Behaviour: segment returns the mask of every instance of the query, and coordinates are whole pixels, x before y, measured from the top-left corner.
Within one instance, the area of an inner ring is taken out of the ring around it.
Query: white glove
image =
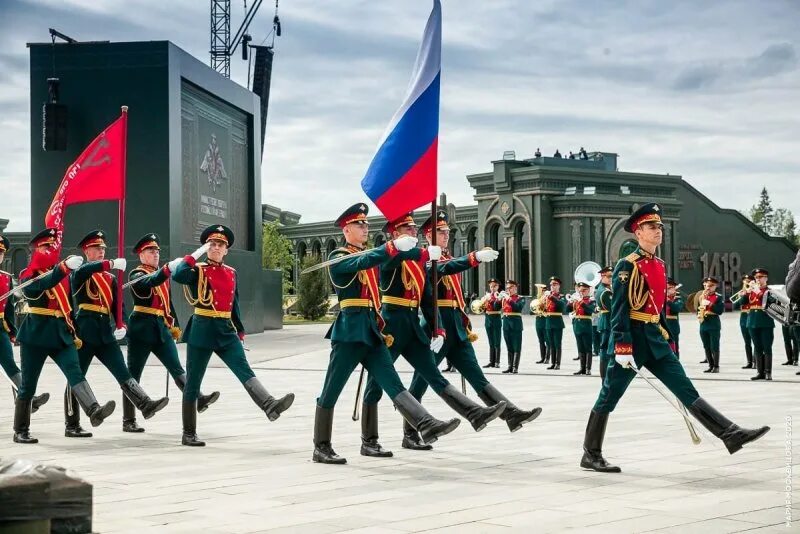
[[[442,336],[438,336],[431,339],[430,348],[434,353],[438,353],[441,349],[443,347],[444,341],[444,337]]]
[[[65,265],[71,270],[75,270],[79,268],[84,262],[83,258],[79,256],[72,255],[67,257],[64,261]]]
[[[441,257],[442,252],[442,248],[437,245],[430,245],[427,249],[429,253],[430,260],[434,261],[438,261]]]
[[[615,355],[615,362],[625,368],[629,366],[635,369],[637,368],[634,359],[633,355]]]
[[[125,327],[115,329],[113,334],[115,339],[115,340],[119,341],[123,339],[126,335],[127,331]]]
[[[167,263],[170,273],[174,273],[178,266],[183,262],[183,258],[176,258]]]
[[[127,262],[125,258],[118,258],[111,260],[111,267],[112,269],[116,269],[121,271],[125,271],[127,264]]]
[[[544,298],[549,298],[551,296],[552,292],[549,290],[548,290],[544,292],[543,295]]]
[[[701,301],[701,305],[706,306],[706,307],[710,305],[711,304],[709,300],[708,299],[704,299]]]
[[[207,242],[190,254],[196,260],[198,259],[206,253],[210,247],[210,244]]]
[[[492,249],[482,249],[484,250],[479,250],[475,252],[475,256],[478,261],[483,263],[484,262],[488,262],[495,261],[499,256],[499,252]]]
[[[405,235],[393,240],[394,245],[399,251],[403,252],[408,251],[417,246],[418,239],[417,238]]]
[[[502,299],[508,298],[508,293],[505,291],[501,291],[498,295],[499,298]]]

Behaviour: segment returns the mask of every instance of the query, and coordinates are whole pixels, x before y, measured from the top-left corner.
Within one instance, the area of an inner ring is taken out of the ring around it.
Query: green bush
[[[297,292],[298,298],[296,306],[299,313],[307,320],[317,320],[325,315],[329,307],[328,296],[327,269],[323,268],[300,276]],[[319,263],[322,259],[318,256],[309,256],[304,257],[301,266],[303,270]]]

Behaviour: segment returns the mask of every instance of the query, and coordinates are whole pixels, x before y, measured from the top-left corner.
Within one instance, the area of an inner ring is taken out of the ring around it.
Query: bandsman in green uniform
[[[393,363],[401,354],[415,370],[421,374],[436,393],[457,413],[468,420],[476,431],[480,431],[491,421],[498,417],[505,407],[504,401],[487,408],[476,403],[464,395],[444,378],[438,368],[433,354],[443,347],[445,331],[441,328],[430,338],[422,328],[419,317],[420,304],[424,303],[423,309],[430,311],[432,293],[425,266],[429,260],[440,260],[442,248],[438,246],[425,249],[415,247],[408,251],[399,253],[380,267],[381,315],[385,323],[382,333],[393,340],[388,347]],[[378,404],[383,390],[370,372],[365,391],[362,410],[362,439],[361,454],[367,456],[390,457],[392,453],[381,446],[378,440]],[[388,222],[382,231],[392,240],[407,236],[417,239],[417,229],[412,214],[409,213],[395,221]],[[416,447],[431,448],[429,444],[414,443]]]
[[[28,309],[26,316],[21,320],[17,338],[21,346],[22,382],[17,394],[14,423],[14,441],[20,443],[37,443],[38,439],[31,437],[29,431],[30,426],[31,404],[42,368],[47,357],[52,358],[66,377],[77,402],[89,417],[92,426],[99,426],[115,409],[115,401],[110,401],[101,406],[94,395],[80,366],[77,348],[82,343],[76,334],[71,298],[70,274],[83,265],[83,257],[69,256],[64,261],[58,262],[58,251],[54,248],[57,232],[56,228],[48,228],[35,235],[30,242],[33,252],[30,264],[20,275],[21,283],[37,279],[21,290],[22,294],[27,301]],[[76,413],[78,408],[73,404],[73,408]]]
[[[600,282],[596,288],[595,297],[599,316],[598,323],[598,329],[601,334],[601,339],[599,353],[599,366],[601,381],[605,379],[606,372],[609,365],[613,360],[613,346],[610,347],[611,331],[611,326],[610,315],[612,302],[611,278],[613,271],[613,267],[607,266],[599,270]]]
[[[540,353],[540,359],[534,363],[539,364],[545,364],[550,363],[550,354],[548,346],[548,340],[546,327],[547,319],[544,313],[544,300],[537,296],[533,301],[531,310],[534,317],[534,325]],[[538,293],[541,293],[545,284],[536,284]]]
[[[674,351],[677,358],[680,359],[680,347],[679,343],[680,329],[680,323],[679,316],[684,306],[684,302],[682,297],[678,291],[679,284],[672,278],[668,276],[667,281],[666,316],[667,324],[675,347]]]
[[[186,387],[186,374],[179,359],[175,341],[181,338],[178,319],[173,304],[170,286],[170,277],[172,272],[182,260],[177,260],[160,267],[160,239],[156,233],[143,235],[133,248],[134,253],[138,254],[140,264],[130,271],[129,277],[131,294],[134,306],[127,323],[127,336],[128,340],[127,365],[131,374],[136,381],[140,381],[143,370],[150,354],[155,354],[172,377],[181,392]],[[136,423],[134,404],[123,395],[123,431],[137,433],[145,430]],[[200,394],[198,400],[198,412],[204,412],[220,395],[216,391],[209,395]]]
[[[754,281],[750,274],[745,274],[742,279],[743,284],[743,288],[731,296],[730,300],[734,309],[740,310],[739,321],[740,331],[745,345],[746,363],[741,369],[750,369],[754,368],[753,353],[753,344],[748,327],[748,315],[750,304],[748,294],[748,290]]]
[[[402,259],[420,258],[420,252],[413,251],[418,239],[405,234],[376,248],[364,250],[369,237],[368,206],[360,202],[348,208],[337,219],[335,224],[342,230],[347,245],[330,253],[329,259],[345,258],[329,267],[330,278],[337,295],[340,311],[325,338],[331,340],[332,350],[322,391],[317,399],[314,429],[314,449],[312,460],[317,463],[346,464],[346,459],[335,452],[331,443],[334,407],[349,377],[360,362],[378,386],[385,391],[410,427],[421,433],[423,442],[429,444],[454,430],[460,424],[460,420],[441,421],[433,417],[404,387],[393,365],[392,356],[387,346],[394,343],[394,336],[383,332],[386,324],[381,313],[381,298],[379,286],[379,267],[403,253]],[[430,345],[439,336],[426,331],[424,337],[417,342]]]
[[[624,229],[635,234],[638,244],[636,250],[618,261],[613,274],[611,322],[615,363],[609,367],[598,398],[590,414],[585,435],[581,467],[602,472],[621,472],[619,467],[608,464],[602,455],[602,445],[609,415],[615,408],[635,374],[631,366],[646,367],[665,385],[700,423],[722,441],[732,455],[745,444],[760,438],[770,430],[767,426],[755,430],[741,428],[726,418],[698,394],[673,351],[666,319],[665,307],[667,278],[665,264],[655,253],[663,238],[663,226],[660,215],[661,209],[658,204],[648,203],[636,210],[626,222]]]
[[[490,352],[489,363],[482,368],[500,368],[501,348],[502,320],[501,316],[502,304],[500,294],[500,284],[497,279],[491,278],[488,282],[489,289],[487,293],[483,298],[483,303],[485,318],[485,326]]]
[[[576,339],[576,344],[580,362],[580,369],[573,375],[591,375],[592,351],[592,338],[593,334],[592,325],[592,315],[596,309],[596,302],[589,296],[590,288],[589,284],[582,282],[576,283],[577,298],[573,299],[570,304],[572,308],[572,322],[573,332]]]
[[[703,291],[700,296],[700,300],[697,311],[700,335],[709,365],[708,369],[703,373],[719,373],[721,324],[720,316],[724,311],[724,300],[721,294],[716,291],[719,283],[715,277],[705,277],[703,281]]]
[[[247,360],[244,349],[245,329],[242,322],[239,306],[238,276],[234,268],[223,262],[236,237],[231,229],[223,225],[211,225],[201,233],[200,242],[202,246],[190,254],[171,264],[174,268],[172,277],[175,282],[184,285],[184,296],[194,310],[182,335],[182,340],[187,343],[187,377],[183,391],[182,418],[183,427],[182,444],[188,446],[204,446],[206,442],[200,441],[196,433],[198,403],[202,381],[212,354],[216,353],[238,379],[254,402],[265,414],[270,421],[276,421],[292,404],[295,397],[292,392],[278,399],[270,394],[255,375]],[[203,254],[207,254],[207,263],[197,262]]]
[[[502,326],[503,336],[508,352],[508,359],[509,367],[502,373],[510,373],[517,374],[519,367],[521,357],[522,335],[523,330],[522,311],[524,304],[524,299],[517,294],[518,287],[516,282],[509,279],[506,283],[506,291],[507,295],[502,300]]]
[[[13,344],[16,340],[17,330],[15,322],[14,295],[10,292],[14,289],[13,278],[10,273],[0,270],[0,366],[14,385],[14,390],[18,392],[22,381],[22,374],[14,359],[13,352]],[[32,398],[32,413],[34,413],[49,400],[49,393],[44,393]],[[0,234],[0,264],[2,264],[6,252],[10,247],[10,241],[4,236]]]
[[[112,374],[119,384],[124,394],[143,415],[147,420],[167,405],[168,397],[152,400],[131,374],[125,363],[118,341],[124,338],[127,332],[127,327],[115,328],[117,316],[117,279],[109,271],[113,270],[126,271],[126,259],[105,260],[106,245],[104,231],[94,230],[86,235],[78,244],[87,260],[71,274],[71,284],[76,311],[75,322],[78,336],[83,343],[78,352],[82,372],[86,374],[95,356]],[[80,425],[80,412],[74,408],[76,397],[67,388],[64,399],[65,433],[66,437],[91,437],[91,433],[84,430]]]
[[[748,327],[754,346],[754,357],[756,365],[757,373],[751,380],[772,380],[772,349],[774,338],[774,320],[766,313],[765,309],[769,295],[768,280],[768,271],[762,268],[758,268],[751,272],[756,283],[748,291],[749,306],[748,319]]]
[[[543,296],[544,302],[543,313],[546,318],[546,330],[548,341],[548,349],[551,359],[551,365],[546,369],[551,370],[559,370],[561,361],[564,324],[563,316],[567,309],[567,304],[566,297],[560,293],[561,281],[557,276],[552,276],[549,280],[549,290],[544,292]]]
[[[481,263],[493,261],[498,257],[498,252],[490,249],[483,249],[455,259],[444,251],[441,260],[437,263],[438,285],[435,292],[441,319],[439,324],[446,332],[444,347],[436,354],[437,364],[447,356],[450,360],[486,405],[493,406],[505,401],[506,407],[500,416],[506,423],[511,432],[519,430],[523,424],[534,420],[541,414],[541,408],[526,410],[520,409],[509,400],[487,380],[476,358],[472,343],[478,336],[472,332],[472,326],[468,315],[464,312],[465,306],[461,282],[461,273],[467,269],[476,267]],[[432,216],[423,224],[422,229],[428,242],[431,242],[432,232],[436,230],[436,243],[449,243],[449,230],[447,214],[443,211],[438,211],[435,220]],[[420,373],[415,371],[409,390],[415,399],[422,399],[428,385]],[[419,442],[419,437],[407,426],[404,430],[404,443]],[[423,309],[423,327],[428,333],[431,329],[432,311]],[[432,272],[432,264],[427,269]]]

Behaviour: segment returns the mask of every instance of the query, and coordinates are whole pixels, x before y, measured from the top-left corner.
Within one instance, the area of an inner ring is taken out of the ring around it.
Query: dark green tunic
[[[524,305],[524,298],[516,296],[504,299],[503,304],[503,313],[502,322],[503,336],[508,352],[515,353],[521,352],[523,329],[523,323],[521,315]]]

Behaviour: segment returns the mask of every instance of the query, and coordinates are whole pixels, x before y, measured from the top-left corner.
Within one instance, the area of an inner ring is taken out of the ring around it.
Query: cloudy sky
[[[799,214],[800,140],[800,3],[795,0],[727,1],[695,0],[564,0],[443,0],[443,60],[440,136],[440,187],[456,205],[473,202],[465,175],[490,170],[490,161],[501,157],[504,150],[515,150],[518,157],[530,157],[539,146],[545,154],[585,148],[620,153],[620,170],[680,174],[724,208],[748,209],[766,185],[776,205]],[[364,200],[359,184],[378,140],[404,94],[421,34],[432,3],[428,0],[280,0],[283,36],[277,39],[262,181],[263,202],[302,214],[303,223],[334,218],[345,205]],[[10,231],[29,230],[29,79],[26,42],[47,42],[49,26],[80,40],[170,40],[207,63],[209,34],[209,0],[1,0],[0,5],[0,179],[0,218],[11,218]],[[266,0],[250,31],[258,45],[271,28],[274,4]],[[234,57],[232,78],[243,84],[247,64]],[[232,0],[234,29],[243,19],[244,2]]]

